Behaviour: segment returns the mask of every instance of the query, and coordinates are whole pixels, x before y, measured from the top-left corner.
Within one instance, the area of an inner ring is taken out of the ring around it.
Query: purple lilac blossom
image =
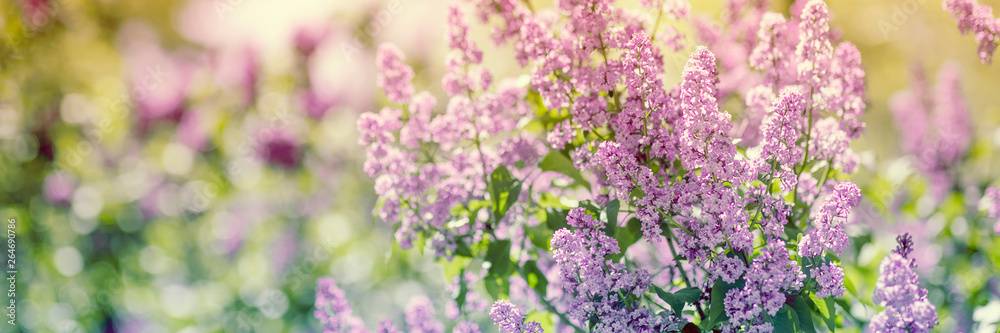
[[[368,331],[364,328],[363,323],[360,319],[352,314],[352,309],[348,303],[343,290],[339,289],[335,281],[331,278],[321,278],[317,280],[317,290],[315,300],[315,307],[314,316],[322,323],[324,333],[367,333]]]
[[[968,115],[969,111],[960,84],[961,74],[959,65],[954,62],[946,62],[940,69],[936,85],[931,89],[920,67],[915,67],[913,85],[909,90],[896,93],[891,97],[889,106],[899,133],[903,151],[914,159],[915,167],[928,178],[931,184],[931,194],[940,201],[953,186],[955,181],[956,165],[967,155],[971,142],[972,125]]]
[[[440,333],[444,332],[444,325],[435,319],[435,311],[431,302],[427,297],[419,296],[411,299],[405,310],[405,320],[407,324],[407,330],[411,333]]]
[[[938,317],[935,306],[930,303],[927,298],[927,290],[920,287],[917,274],[913,271],[913,259],[906,256],[912,249],[912,243],[907,235],[897,238],[900,242],[898,248],[884,258],[880,266],[880,272],[872,298],[873,302],[883,309],[872,318],[868,330],[872,332],[929,332],[934,327],[938,325]]]
[[[773,317],[785,302],[785,292],[794,292],[803,286],[805,275],[795,261],[790,259],[789,251],[785,247],[785,243],[779,239],[771,239],[754,260],[751,266],[746,273],[746,286],[741,289],[732,289],[726,294],[724,302],[730,325],[734,327],[751,326],[751,322],[766,312]]]
[[[826,250],[839,256],[849,240],[845,230],[845,225],[850,214],[852,208],[858,204],[861,195],[860,190],[853,182],[845,181],[835,185],[833,193],[818,211],[811,222],[815,228],[803,236],[799,244],[799,255],[806,257],[813,257],[821,255]]]
[[[584,208],[575,208],[570,211],[567,221],[574,229],[559,229],[554,235],[551,241],[552,253],[560,272],[559,279],[568,301],[566,313],[568,317],[578,323],[586,323],[593,315],[602,320],[594,326],[593,332],[620,332],[624,330],[632,330],[641,331],[664,325],[663,318],[654,315],[648,307],[639,304],[638,300],[628,301],[630,295],[640,299],[649,287],[651,275],[643,269],[633,273],[627,271],[624,264],[605,259],[606,256],[619,253],[617,241],[602,232],[603,224],[588,214]]]
[[[542,329],[538,323],[533,321],[526,322],[523,314],[511,303],[507,300],[501,299],[495,302],[491,308],[489,313],[490,317],[498,327],[500,333],[541,333]]]
[[[952,16],[957,22],[960,33],[965,34],[972,32],[976,41],[979,45],[978,52],[982,64],[990,64],[998,42],[1000,42],[1000,18],[993,18],[993,8],[985,4],[981,4],[976,0],[946,0],[942,2],[942,6],[946,11],[950,12]]]
[[[395,103],[402,104],[409,100],[414,90],[413,85],[409,82],[413,79],[414,74],[411,68],[403,62],[404,56],[401,50],[391,44],[386,44],[379,47],[376,59],[377,67],[379,75],[377,77],[377,85],[384,91],[389,100]]]
[[[813,271],[817,282],[820,288],[816,293],[816,296],[820,298],[836,297],[837,298],[842,297],[847,288],[844,285],[844,273],[843,268],[831,263],[823,263]]]

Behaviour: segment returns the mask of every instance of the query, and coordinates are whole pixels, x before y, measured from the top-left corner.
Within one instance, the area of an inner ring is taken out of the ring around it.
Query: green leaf
[[[617,219],[618,221],[618,215],[620,208],[620,203],[618,199],[615,199],[608,203],[606,210],[606,215],[609,226],[618,226]]]
[[[552,171],[560,173],[569,177],[575,181],[578,184],[583,185],[589,192],[591,189],[591,185],[583,177],[579,170],[577,170],[570,159],[566,156],[559,152],[551,152],[543,158],[539,165],[543,171]]]
[[[491,263],[491,265],[486,275],[506,278],[510,273],[510,267],[513,265],[510,258],[511,240],[498,240],[490,243],[485,259]]]
[[[537,293],[539,297],[546,298],[548,282],[544,274],[538,267],[534,260],[530,260],[525,263],[522,272],[522,276],[527,282],[530,287]]]
[[[667,292],[658,287],[653,286],[658,296],[667,303],[678,317],[680,317],[684,306],[687,302],[693,304],[699,300],[702,292],[701,290],[695,287],[690,287],[682,289],[674,293]]]
[[[522,183],[515,180],[508,169],[504,166],[500,164],[491,174],[488,189],[491,195],[491,202],[493,207],[493,211],[496,221],[502,219],[511,206],[517,201],[520,191]]]
[[[460,311],[464,305],[468,291],[468,287],[465,279],[464,272],[464,268],[459,274],[459,287],[460,285],[459,293],[455,300]]]
[[[682,301],[678,301],[677,297],[673,294],[665,291],[658,286],[654,286],[654,290],[659,298],[668,304],[675,314],[679,317],[681,316],[681,312],[684,304]]]
[[[806,302],[805,298],[800,295],[792,302],[791,306],[798,319],[798,326],[797,324],[798,331],[814,333],[816,332],[814,324],[812,320],[812,314],[809,307]]]
[[[568,226],[566,215],[563,211],[552,209],[554,210],[547,210],[546,215],[546,219],[545,221],[550,230],[555,231],[563,228],[567,228]]]
[[[619,246],[619,254],[610,257],[611,259],[616,262],[621,258],[629,247],[637,242],[642,237],[641,222],[636,218],[631,218],[624,228],[617,228],[614,237]]]
[[[541,249],[546,249],[550,248],[550,242],[552,235],[555,233],[544,224],[540,224],[536,226],[526,227],[529,239],[533,245]]]
[[[774,333],[796,333],[796,325],[799,321],[795,312],[786,303],[773,318]]]
[[[456,237],[456,247],[455,254],[459,256],[470,257],[474,257],[470,248],[461,237]]]
[[[712,288],[711,295],[710,311],[709,316],[710,328],[715,326],[715,324],[728,319],[725,313],[725,308],[724,301],[726,294],[730,290],[734,288],[737,284],[731,284],[725,283],[721,278],[716,280]]]
[[[830,317],[829,310],[825,301],[820,299],[813,293],[809,293],[809,299],[812,303],[816,309],[819,315],[824,318]]]
[[[702,294],[702,290],[696,287],[689,287],[680,290],[674,293],[675,297],[679,300],[684,302],[693,304],[697,302],[700,298]]]
[[[510,286],[507,277],[502,277],[489,275],[484,278],[484,282],[487,292],[495,299],[508,298]]]
[[[534,321],[539,323],[541,327],[543,332],[554,332],[554,324],[552,318],[552,314],[544,311],[533,311],[529,312],[525,319],[525,322],[529,322]]]

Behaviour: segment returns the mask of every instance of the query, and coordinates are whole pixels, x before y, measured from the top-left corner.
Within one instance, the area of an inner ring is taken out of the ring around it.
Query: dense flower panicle
[[[827,6],[823,0],[810,0],[802,10],[799,26],[800,39],[796,49],[798,64],[797,69],[801,82],[816,92],[826,84],[827,73],[833,52],[833,48],[829,36],[829,25],[830,18]]]
[[[957,21],[959,31],[963,34],[972,32],[977,43],[979,43],[978,54],[983,64],[990,64],[998,42],[1000,42],[1000,18],[993,18],[993,9],[989,6],[985,4],[979,4],[977,0],[944,0],[942,6],[945,10],[951,13],[952,17]]]
[[[376,329],[376,333],[399,333],[399,331],[391,319],[383,319],[379,321]]]
[[[790,253],[785,247],[785,243],[780,239],[772,238],[753,261],[751,266],[746,273],[746,284],[744,288],[730,290],[726,295],[724,304],[726,313],[729,317],[729,324],[735,326],[748,325],[750,321],[766,312],[773,317],[785,302],[785,292],[795,292],[803,286],[805,275],[795,260],[790,260]]]
[[[598,332],[643,331],[642,327],[651,327],[665,324],[654,316],[651,310],[636,301],[645,294],[650,285],[650,273],[641,269],[634,273],[628,272],[624,264],[612,262],[604,257],[620,252],[617,241],[605,234],[602,230],[603,224],[588,214],[584,208],[572,208],[566,220],[575,230],[563,229],[557,230],[551,241],[552,253],[559,271],[560,282],[567,301],[567,314],[570,319],[580,323],[586,323],[592,315],[602,319],[596,325],[593,331]],[[633,301],[625,299],[631,296]]]
[[[575,132],[569,120],[566,120],[555,125],[552,131],[549,132],[547,136],[547,140],[550,146],[555,149],[563,149],[566,145],[572,141]]]
[[[444,325],[435,319],[435,311],[431,302],[428,298],[422,296],[411,299],[405,310],[405,317],[408,332],[413,333],[443,333],[444,329]]]
[[[404,57],[402,51],[390,44],[380,45],[376,58],[378,73],[376,84],[386,93],[389,100],[395,103],[402,104],[407,102],[415,91],[411,83],[414,74],[411,68],[403,62]]]
[[[495,302],[490,310],[490,317],[498,327],[500,333],[542,333],[539,323],[533,321],[525,322],[525,317],[521,314],[520,310],[507,300],[501,299]]]
[[[482,51],[469,39],[468,34],[469,27],[463,18],[464,14],[457,6],[451,5],[448,10],[448,44],[450,49],[461,52],[465,63],[474,64],[479,64],[482,60]]]
[[[324,333],[368,333],[359,317],[354,316],[343,291],[339,289],[335,281],[331,278],[321,278],[317,280],[317,289],[314,307],[315,307],[314,316],[322,323]]]
[[[832,166],[837,169],[842,169],[844,173],[850,174],[856,171],[859,157],[849,148],[850,140],[848,134],[844,131],[840,121],[833,117],[826,117],[813,124],[813,132],[810,139],[811,149],[810,155],[814,158],[820,160],[827,160],[832,162]]]
[[[847,288],[844,285],[844,272],[842,267],[829,263],[823,263],[813,271],[817,282],[820,288],[816,293],[816,296],[820,298],[835,297],[842,297]]]
[[[821,97],[827,103],[823,106],[832,114],[841,117],[842,129],[851,140],[858,139],[865,129],[865,123],[860,119],[866,107],[866,96],[864,88],[865,73],[861,65],[861,56],[856,46],[852,43],[844,41],[836,46],[830,67],[830,79],[828,85],[820,89]]]
[[[782,90],[781,94],[770,107],[771,111],[763,124],[762,131],[764,136],[761,156],[762,162],[758,165],[768,170],[759,170],[758,172],[765,173],[773,167],[778,176],[789,183],[783,184],[784,190],[791,190],[787,185],[792,185],[796,182],[794,166],[802,160],[804,153],[804,149],[796,143],[801,136],[805,122],[802,116],[806,106],[806,99],[798,89],[792,88],[787,88]]]
[[[720,278],[729,283],[733,283],[737,280],[742,277],[746,269],[746,265],[738,258],[720,255],[714,260],[709,268],[711,275],[710,281]]]
[[[884,309],[873,317],[870,323],[869,330],[873,332],[928,332],[938,324],[938,317],[935,306],[930,303],[927,298],[927,290],[920,287],[917,274],[912,271],[911,261],[898,253],[893,252],[882,260],[879,277],[871,300]]]
[[[396,238],[402,248],[412,247],[418,233],[429,233],[429,245],[436,255],[451,258],[461,238],[481,237],[483,230],[471,226],[485,226],[490,216],[454,216],[451,210],[457,205],[484,195],[487,185],[481,181],[500,165],[513,169],[518,162],[532,169],[544,152],[541,139],[521,134],[514,136],[510,135],[531,112],[525,100],[526,91],[511,80],[504,80],[494,84],[489,72],[471,62],[481,60],[475,47],[468,39],[467,28],[462,21],[460,11],[452,10],[450,15],[452,46],[456,48],[449,58],[445,82],[447,91],[452,95],[443,113],[434,113],[437,101],[430,93],[422,92],[403,102],[405,109],[384,108],[380,113],[363,113],[358,121],[359,143],[367,149],[367,158],[364,164],[364,171],[375,180],[375,189],[380,198],[379,218],[389,223],[398,224]],[[498,222],[499,229],[510,224],[516,217],[511,213]],[[491,144],[483,144],[488,138]]]
[[[963,95],[961,83],[961,66],[955,62],[945,62],[938,73],[937,83],[934,89],[934,105],[933,112],[939,140],[936,159],[945,164],[952,164],[958,162],[969,148],[973,128],[968,115],[969,111]]]
[[[750,66],[765,73],[764,84],[774,90],[780,89],[784,85],[794,81],[797,74],[791,66],[794,59],[791,58],[795,45],[789,42],[787,22],[783,15],[779,13],[765,13],[761,20],[757,38],[759,42],[752,51],[749,60]]]
[[[716,86],[718,76],[714,55],[704,47],[699,47],[691,56],[683,71],[680,95],[682,118],[678,124],[680,149],[679,158],[686,169],[691,170],[702,169],[706,173],[711,173],[722,179],[732,179],[738,169],[732,166],[735,162],[736,148],[727,137],[732,123],[728,113],[720,112],[717,99],[718,93]]]
[[[453,329],[452,333],[480,333],[481,331],[479,327],[476,323],[468,321],[462,321],[457,323]]]
[[[805,257],[812,257],[821,255],[825,250],[840,255],[843,249],[847,245],[848,239],[845,228],[845,224],[852,208],[858,204],[861,196],[860,190],[854,182],[844,181],[839,183],[834,187],[834,191],[818,211],[812,222],[815,228],[803,236],[799,244],[799,255]]]
[[[920,67],[915,67],[913,85],[908,91],[898,92],[891,97],[889,106],[901,139],[901,145],[904,151],[913,158],[917,169],[931,181],[931,192],[938,200],[942,199],[952,186],[955,178],[955,167],[967,154],[971,141],[972,127],[960,82],[960,68],[957,63],[948,62],[943,64],[938,74],[937,82],[932,91]]]

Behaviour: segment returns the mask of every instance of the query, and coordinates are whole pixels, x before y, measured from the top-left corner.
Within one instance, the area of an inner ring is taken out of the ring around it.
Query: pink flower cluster
[[[914,259],[906,257],[912,250],[912,244],[909,240],[909,234],[897,238],[900,243],[897,249],[884,258],[881,264],[879,277],[871,300],[884,309],[871,319],[869,330],[873,332],[929,332],[934,327],[938,325],[938,317],[935,306],[930,303],[927,298],[927,290],[920,287],[917,274],[912,270],[914,266]]]
[[[983,64],[990,64],[998,42],[1000,42],[1000,18],[993,18],[993,10],[989,5],[981,4],[976,0],[946,0],[942,2],[942,6],[946,11],[950,12],[952,16],[957,22],[959,31],[963,34],[972,32],[977,43],[979,43],[978,54]]]
[[[961,74],[959,65],[953,61],[943,64],[938,74],[937,83],[932,90],[920,67],[914,69],[914,86],[908,90],[896,93],[891,97],[889,105],[899,132],[903,151],[914,159],[916,168],[924,174],[930,182],[932,194],[939,200],[954,186],[958,163],[966,156],[971,143],[972,125],[960,82]]]
[[[802,287],[806,276],[801,270],[796,261],[789,259],[789,253],[781,239],[772,239],[761,251],[759,255],[755,257],[752,265],[746,273],[746,286],[741,289],[732,289],[726,294],[725,305],[731,329],[743,326],[748,329],[758,325],[764,321],[763,312],[774,316],[784,303],[786,298],[784,292],[796,292]]]
[[[513,169],[516,161],[530,167],[539,160],[543,147],[541,141],[529,135],[512,133],[531,112],[525,100],[527,92],[509,80],[494,84],[490,72],[480,65],[483,54],[468,37],[468,28],[458,7],[449,9],[449,45],[452,50],[446,62],[446,75],[441,81],[451,98],[442,112],[435,112],[437,99],[425,91],[413,95],[412,70],[405,62],[401,50],[391,45],[380,46],[378,54],[379,84],[391,102],[400,104],[401,108],[387,107],[376,113],[363,113],[358,121],[359,143],[367,149],[368,156],[364,166],[364,171],[376,181],[375,190],[381,198],[379,217],[384,221],[399,225],[395,237],[403,248],[410,248],[420,233],[427,238],[438,255],[450,257],[454,253],[458,238],[481,239],[484,225],[494,227],[508,219],[497,221],[483,209],[477,215],[453,216],[451,209],[485,197],[487,176],[500,165]]]
[[[567,300],[566,312],[571,320],[585,324],[592,318],[599,318],[592,331],[597,332],[620,332],[625,331],[648,332],[657,331],[661,327],[665,328],[673,323],[665,318],[656,315],[647,307],[639,302],[650,286],[650,273],[641,269],[636,272],[628,272],[624,264],[611,261],[605,257],[619,253],[618,242],[601,231],[603,224],[587,213],[584,208],[575,208],[570,211],[567,221],[573,229],[560,229],[553,235],[551,243],[553,256],[559,271],[560,281]]]
[[[317,280],[317,288],[314,315],[322,325],[322,333],[369,333],[362,321],[357,317],[353,315],[352,310],[345,297],[344,291],[339,288],[333,279],[324,277]],[[411,299],[405,309],[406,332],[413,333],[442,333],[446,330],[444,324],[436,319],[436,312],[430,300],[426,297],[419,296]],[[452,331],[456,333],[481,333],[480,329],[476,323],[468,321],[458,321]],[[376,333],[396,333],[400,332],[391,319],[386,318],[379,321],[376,329]]]

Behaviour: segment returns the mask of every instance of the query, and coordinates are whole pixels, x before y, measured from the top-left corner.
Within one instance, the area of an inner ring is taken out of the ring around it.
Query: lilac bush
[[[446,72],[441,80],[448,103],[412,86],[413,73],[400,49],[388,44],[378,47],[378,83],[390,106],[362,115],[357,125],[368,157],[363,169],[375,180],[379,218],[394,227],[400,247],[432,251],[437,257],[464,265],[482,261],[484,274],[457,273],[445,313],[451,320],[486,311],[477,301],[483,289],[495,302],[488,314],[501,332],[578,331],[610,332],[747,331],[815,331],[817,320],[831,330],[838,328],[836,302],[843,302],[849,284],[839,258],[848,246],[847,220],[862,198],[862,190],[848,178],[859,168],[859,157],[849,145],[864,133],[865,75],[859,50],[830,29],[831,13],[822,0],[799,1],[789,17],[768,11],[769,1],[728,1],[723,28],[700,18],[691,22],[701,43],[688,53],[687,36],[674,27],[661,27],[661,20],[688,21],[690,5],[681,0],[643,1],[644,11],[625,10],[610,0],[557,2],[555,8],[537,9],[528,1],[474,0],[476,18],[492,27],[494,43],[513,46],[516,62],[529,72],[527,79],[496,79],[483,65],[484,53],[470,38],[465,13],[457,5],[448,9]],[[897,317],[919,312],[907,327],[933,328],[934,307],[928,304],[906,307],[890,294],[902,273],[910,285],[917,285],[914,273],[902,272],[890,263],[884,265],[874,301],[886,309],[872,323],[895,328]],[[954,74],[944,75],[934,112],[953,122],[938,124],[952,133],[965,125]],[[440,332],[445,328],[428,317],[434,307],[422,300],[409,308],[405,321],[410,332]],[[663,250],[672,263],[666,267],[628,255],[648,245]],[[687,57],[678,84],[667,86],[666,58]],[[946,160],[965,150],[961,138],[947,139],[937,151]],[[477,332],[475,325],[463,320],[446,326],[458,332]],[[738,113],[723,110],[728,101],[743,107]],[[887,262],[900,261],[905,255],[893,254]],[[545,320],[528,320],[527,312]]]

